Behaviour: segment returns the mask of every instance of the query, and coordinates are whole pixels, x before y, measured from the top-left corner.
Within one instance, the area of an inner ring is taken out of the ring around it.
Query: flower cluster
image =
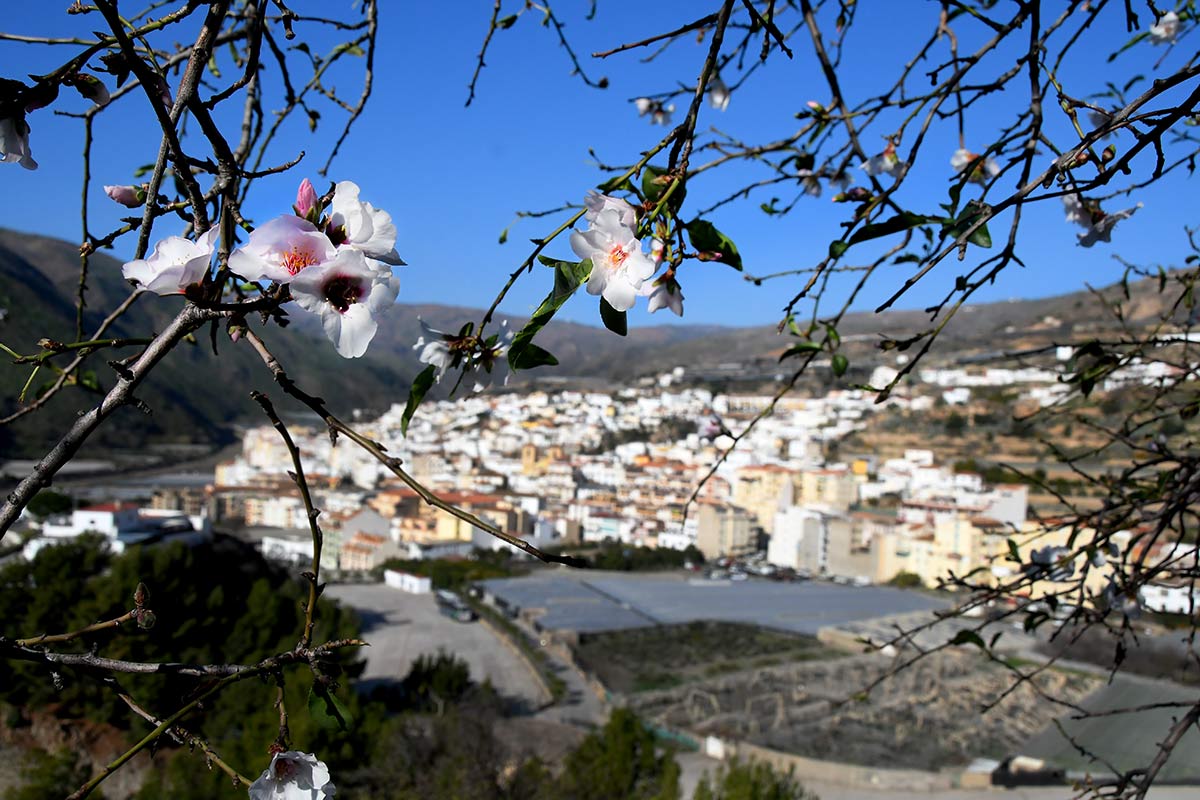
[[[347,180],[336,185],[327,208],[317,195],[307,178],[301,183],[293,214],[276,217],[253,230],[247,244],[229,255],[228,268],[246,281],[285,285],[300,308],[320,316],[324,331],[344,358],[362,357],[377,330],[376,317],[393,306],[400,286],[390,266],[403,264],[395,250],[396,230],[389,214],[359,199],[359,186]],[[143,288],[161,295],[187,293],[188,287],[203,282],[209,273],[216,232],[215,227],[194,242],[175,236],[159,242],[151,258],[128,262],[123,269],[123,276]],[[137,200],[136,190],[130,198],[129,187],[105,187],[116,201]]]
[[[999,165],[990,157],[983,157],[964,148],[957,149],[951,159],[951,167],[959,174],[967,173],[968,181],[984,185],[988,180],[997,176],[1000,171]]]
[[[895,145],[890,141],[883,151],[864,162],[860,166],[868,175],[873,176],[885,174],[890,175],[893,179],[898,180],[905,174],[907,168],[905,163],[900,161],[895,151]]]
[[[1130,217],[1143,206],[1140,202],[1133,207],[1118,212],[1108,213],[1102,211],[1098,202],[1075,194],[1063,195],[1063,200],[1067,221],[1077,224],[1084,228],[1085,232],[1078,235],[1078,245],[1091,248],[1097,241],[1110,242],[1112,230],[1119,221]]]
[[[514,334],[507,330],[507,321],[501,323],[501,332],[485,339],[473,334],[470,324],[457,334],[449,334],[432,328],[419,318],[422,332],[414,347],[421,362],[435,367],[435,378],[439,383],[446,371],[462,368],[463,374],[474,373],[473,391],[478,392],[492,385],[506,385],[509,377],[507,351]]]
[[[1150,27],[1148,32],[1150,40],[1154,45],[1165,44],[1173,44],[1179,32],[1180,20],[1175,11],[1169,11],[1164,14]]]
[[[248,791],[250,800],[324,800],[335,795],[336,790],[327,765],[313,755],[297,751],[275,752],[267,770],[250,786]]]
[[[601,295],[616,311],[625,311],[632,307],[645,281],[654,274],[657,265],[642,250],[641,241],[635,236],[636,213],[633,207],[623,200],[589,191],[585,200],[586,208],[585,217],[589,223],[589,230],[571,232],[570,245],[580,259],[591,259],[592,268],[587,285],[588,294]]]
[[[673,104],[665,105],[662,101],[644,97],[640,97],[634,100],[640,116],[650,115],[651,123],[666,126],[670,124],[672,115],[676,108]],[[717,95],[713,94],[713,101],[715,106]],[[726,104],[728,95],[726,91]],[[712,91],[716,91],[715,85]]]

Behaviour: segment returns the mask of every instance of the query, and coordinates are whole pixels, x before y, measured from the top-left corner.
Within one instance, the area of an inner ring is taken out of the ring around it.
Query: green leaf
[[[513,14],[497,20],[496,25],[497,29],[507,29],[512,27],[518,19],[517,15]]]
[[[102,389],[96,372],[91,370],[85,370],[78,375],[77,381],[79,386],[90,391],[97,393],[101,393]]]
[[[709,222],[701,219],[696,219],[686,225],[686,229],[693,247],[701,253],[714,253],[718,255],[720,261],[739,271],[743,269],[741,258],[736,246],[732,241]]]
[[[942,236],[957,239],[972,225],[982,212],[979,207],[973,200],[965,207],[960,215],[954,220],[946,219],[942,220]],[[992,239],[985,223],[967,237],[967,242],[985,248],[992,247]]]
[[[611,192],[631,189],[632,185],[627,177],[623,175],[617,175],[602,183],[597,187],[599,191],[606,194]]]
[[[1018,546],[1013,539],[1010,538],[1006,540],[1010,559],[1019,564],[1021,560]]]
[[[406,435],[410,420],[434,382],[436,369],[434,365],[430,364],[416,376],[412,383],[407,403],[401,419],[402,434]]]
[[[829,258],[834,259],[839,258],[849,248],[849,244],[844,241],[836,240],[829,243]]]
[[[628,331],[627,322],[627,315],[625,311],[619,311],[612,307],[605,298],[600,297],[600,310],[601,318],[606,328],[620,336],[626,336]]]
[[[650,202],[657,202],[665,191],[670,182],[658,180],[667,174],[667,170],[648,164],[642,171],[641,186],[642,193]]]
[[[848,368],[849,364],[848,359],[843,355],[839,353],[838,354],[834,354],[831,360],[831,364],[834,375],[840,377],[844,375]]]
[[[310,717],[320,726],[326,728],[338,727],[342,730],[348,730],[354,722],[352,716],[335,694],[319,683],[314,683],[308,695],[307,707]]]
[[[558,363],[553,356],[541,348],[536,348],[532,343],[533,338],[553,317],[556,312],[589,276],[592,268],[591,261],[587,259],[580,262],[555,261],[540,257],[541,261],[555,270],[555,280],[553,289],[530,318],[528,322],[515,336],[508,350],[509,365],[514,370],[527,369],[546,364]]]
[[[550,352],[533,343],[527,343],[520,352],[520,364],[515,363],[510,349],[509,356],[510,366],[514,369],[529,369],[544,365],[553,366],[559,364],[557,358]]]
[[[987,647],[982,638],[975,631],[964,629],[958,632],[950,642],[951,645],[955,645],[972,644],[986,651]]]
[[[909,212],[902,212],[882,222],[864,226],[854,233],[848,240],[849,245],[889,235],[907,230],[930,221],[929,217]]]
[[[810,341],[796,343],[790,347],[780,356],[779,361],[781,362],[787,358],[802,354],[820,351],[822,347],[821,343]]]

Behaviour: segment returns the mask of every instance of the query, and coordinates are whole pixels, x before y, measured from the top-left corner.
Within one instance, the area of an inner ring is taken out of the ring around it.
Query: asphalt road
[[[361,685],[367,690],[378,682],[402,680],[417,657],[443,650],[461,657],[469,664],[472,678],[477,681],[489,680],[499,693],[512,703],[515,710],[538,708],[545,698],[529,667],[510,647],[481,622],[459,623],[439,613],[432,594],[415,595],[380,584],[329,585],[326,595],[349,605],[358,612],[363,622],[363,637],[372,645],[365,650],[367,664]]]

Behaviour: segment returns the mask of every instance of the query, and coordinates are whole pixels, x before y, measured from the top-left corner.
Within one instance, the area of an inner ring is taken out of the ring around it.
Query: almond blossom
[[[397,231],[389,213],[375,208],[369,203],[359,200],[360,187],[352,181],[341,181],[335,186],[327,232],[334,243],[340,246],[350,246],[360,250],[370,258],[395,266],[404,265],[395,248]]]
[[[814,197],[820,197],[822,193],[822,187],[818,176],[812,169],[801,169],[797,171],[797,176],[800,180],[802,189],[805,194]]]
[[[889,142],[884,151],[872,157],[867,161],[863,162],[860,166],[869,175],[874,176],[886,174],[898,180],[903,176],[906,170],[906,165],[900,161],[895,152],[895,147],[894,143]]]
[[[613,210],[617,212],[622,225],[633,228],[636,223],[636,209],[625,200],[601,194],[595,190],[587,190],[584,202],[586,208],[585,219],[589,222],[594,222],[599,214],[606,210]]]
[[[105,185],[103,188],[106,195],[115,202],[130,208],[142,207],[145,201],[145,186],[140,187],[131,185]]]
[[[642,251],[641,242],[636,237],[633,228],[623,223],[620,211],[610,208],[596,214],[588,231],[573,231],[570,237],[571,247],[580,258],[592,260],[592,268],[587,286],[588,294],[601,295],[616,311],[625,311],[632,307],[643,282],[655,273],[655,265]]]
[[[436,367],[435,378],[439,382],[446,371],[451,367],[454,357],[451,348],[452,336],[432,328],[418,316],[418,321],[422,329],[422,334],[414,345],[413,349],[418,351],[418,359],[422,363]]]
[[[327,765],[313,755],[297,751],[274,753],[269,767],[249,788],[249,800],[322,800],[334,796],[336,790]]]
[[[647,281],[641,289],[640,294],[648,297],[647,312],[652,313],[663,308],[667,308],[678,317],[683,317],[683,297],[680,285],[674,278],[663,277],[654,282]]]
[[[230,269],[249,281],[269,280],[284,283],[290,282],[303,270],[324,265],[333,259],[338,252],[333,242],[311,222],[294,215],[285,215],[271,220],[256,228],[250,235],[248,243],[232,253],[229,258]]]
[[[318,216],[320,209],[318,203],[318,197],[314,187],[308,178],[303,178],[297,190],[296,201],[292,208],[297,216],[312,220],[315,211]]]
[[[669,125],[671,121],[671,116],[675,110],[675,105],[664,105],[661,101],[643,97],[635,99],[635,103],[638,110],[639,116],[644,116],[649,112],[652,124]]]
[[[18,163],[23,167],[30,170],[37,169],[38,164],[32,157],[28,139],[30,131],[30,127],[25,121],[23,114],[19,114],[15,116],[0,118],[0,162],[7,163]]]
[[[439,382],[448,370],[462,367],[464,377],[470,374],[473,378],[473,391],[478,392],[494,384],[506,385],[509,377],[507,351],[515,333],[507,328],[507,319],[501,323],[501,332],[484,340],[469,333],[459,335],[449,334],[432,328],[418,317],[423,332],[414,345],[420,361],[435,367],[435,380]]]
[[[341,248],[330,262],[304,267],[291,279],[290,290],[293,298],[302,309],[320,315],[326,336],[334,343],[338,354],[346,358],[355,358],[363,355],[377,330],[376,316],[391,308],[398,294],[399,282],[389,267],[376,265],[356,248]]]
[[[969,170],[968,181],[984,185],[989,179],[997,176],[1001,170],[999,166],[991,157],[985,158],[964,148],[960,148],[953,154],[950,163],[955,172],[960,174]]]
[[[1157,22],[1149,28],[1148,32],[1150,40],[1154,45],[1165,44],[1173,44],[1179,32],[1180,22],[1179,18],[1175,11],[1169,11],[1158,18]]]
[[[714,75],[709,82],[709,101],[711,106],[715,109],[724,112],[730,103],[731,93],[729,89],[719,76]]]
[[[1139,202],[1133,207],[1118,212],[1108,213],[1102,211],[1097,201],[1085,198],[1077,194],[1063,195],[1063,200],[1067,221],[1075,223],[1086,229],[1084,233],[1077,235],[1079,246],[1092,247],[1097,241],[1110,242],[1112,230],[1119,221],[1130,217],[1143,206]]]
[[[161,295],[180,294],[188,286],[202,281],[210,269],[212,253],[219,230],[215,225],[194,242],[182,237],[172,236],[158,242],[151,257],[127,262],[122,269],[122,274],[125,279],[135,283],[142,289]]]

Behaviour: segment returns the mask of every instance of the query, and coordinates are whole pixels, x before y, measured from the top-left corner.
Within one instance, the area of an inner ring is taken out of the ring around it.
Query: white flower
[[[801,181],[802,188],[805,194],[815,197],[820,197],[822,193],[822,187],[817,175],[811,169],[799,169],[797,175]]]
[[[724,423],[719,416],[714,413],[702,420],[698,426],[698,434],[701,439],[711,441],[722,435],[731,435]]]
[[[435,367],[435,379],[440,382],[446,371],[462,366],[464,376],[473,373],[473,391],[478,392],[494,384],[506,385],[509,377],[509,367],[507,361],[507,351],[515,332],[507,329],[507,319],[501,323],[501,330],[490,344],[470,334],[453,335],[431,328],[419,318],[422,329],[422,335],[413,347],[419,351],[418,357],[421,362]]]
[[[1154,45],[1165,44],[1173,44],[1179,31],[1180,21],[1175,11],[1169,11],[1158,18],[1156,23],[1149,28],[1149,38]]]
[[[1083,198],[1077,194],[1063,195],[1063,201],[1067,220],[1085,228],[1085,232],[1077,235],[1079,246],[1090,247],[1099,241],[1110,242],[1112,231],[1117,222],[1132,216],[1143,205],[1139,203],[1132,207],[1112,214],[1103,212],[1097,202]]]
[[[28,140],[30,129],[22,114],[21,116],[0,118],[0,162],[9,163],[18,163],[26,169],[33,170],[38,167],[37,162],[32,158]]]
[[[1103,215],[1100,219],[1096,220],[1086,233],[1078,235],[1079,245],[1085,247],[1090,247],[1098,241],[1110,242],[1112,229],[1121,220],[1131,217],[1143,205],[1139,203],[1135,206],[1121,211]]]
[[[718,75],[714,75],[709,83],[709,100],[710,104],[713,108],[723,112],[727,109],[730,101],[731,93],[727,86]]]
[[[324,265],[335,257],[338,251],[334,244],[308,220],[289,214],[272,219],[255,229],[250,235],[248,243],[231,254],[229,258],[229,268],[249,281],[269,280],[284,283],[290,282],[303,270]]]
[[[478,352],[472,355],[468,367],[474,371],[474,382],[473,391],[479,392],[493,385],[506,386],[510,375],[510,370],[507,358],[507,351],[515,332],[508,329],[508,323],[505,319],[501,324],[501,330],[494,343],[490,345],[484,342]]]
[[[953,155],[950,163],[954,171],[961,174],[970,167],[969,181],[981,184],[986,183],[988,179],[997,176],[1000,171],[999,165],[991,158],[982,158],[977,154],[960,147]]]
[[[268,769],[249,787],[249,800],[322,800],[335,795],[335,786],[330,780],[330,773],[326,765],[313,755],[296,751],[289,751],[275,754]]]
[[[150,258],[131,261],[122,266],[122,274],[125,279],[137,283],[140,288],[162,295],[182,293],[187,286],[202,281],[210,268],[212,252],[219,229],[214,226],[194,242],[182,237],[169,237],[159,242]]]
[[[435,377],[438,382],[451,364],[453,357],[450,348],[448,335],[429,326],[418,316],[418,321],[422,329],[422,335],[413,346],[418,352],[419,361],[425,364],[433,365],[436,369]]]
[[[131,185],[105,185],[103,188],[107,196],[114,201],[129,208],[135,208],[144,204],[145,198],[145,190],[143,186],[139,191],[139,187]]]
[[[875,176],[883,174],[887,174],[898,180],[904,175],[907,166],[896,157],[894,144],[889,143],[884,151],[872,157],[867,161],[861,164],[860,168],[866,171],[868,175]]]
[[[1080,225],[1086,228],[1091,228],[1091,213],[1085,207],[1081,196],[1077,194],[1063,195],[1062,199],[1066,215],[1066,221]]]
[[[585,213],[585,219],[590,223],[594,222],[600,213],[606,210],[613,210],[617,212],[622,225],[633,228],[636,223],[636,212],[632,205],[622,199],[601,194],[594,190],[588,190],[585,196],[584,203],[587,209]]]
[[[394,266],[404,265],[395,248],[397,232],[391,217],[387,212],[374,208],[370,203],[359,201],[359,186],[352,181],[341,181],[336,186],[332,201],[328,233],[339,246],[350,246],[360,250],[369,257]]]
[[[633,306],[638,292],[644,281],[655,272],[655,264],[642,252],[640,240],[636,239],[632,228],[622,224],[619,212],[609,209],[598,214],[586,232],[574,231],[570,237],[571,247],[581,259],[591,259],[593,265],[587,286],[588,294],[602,296],[616,310],[625,311]]]
[[[391,308],[398,294],[399,282],[389,267],[373,266],[361,251],[351,248],[340,249],[332,261],[300,270],[292,280],[290,286],[292,296],[302,308],[321,317],[325,334],[335,344],[338,354],[346,358],[360,357],[364,354],[377,329],[375,317]]]
[[[664,106],[661,101],[643,97],[634,100],[640,116],[645,116],[648,112],[651,116],[651,120],[652,124],[669,125],[671,120],[671,115],[676,110],[673,104]]]
[[[679,317],[683,316],[683,298],[681,286],[672,278],[651,282],[646,282],[639,293],[649,298],[647,309],[649,313],[653,313],[662,308],[667,308]]]

